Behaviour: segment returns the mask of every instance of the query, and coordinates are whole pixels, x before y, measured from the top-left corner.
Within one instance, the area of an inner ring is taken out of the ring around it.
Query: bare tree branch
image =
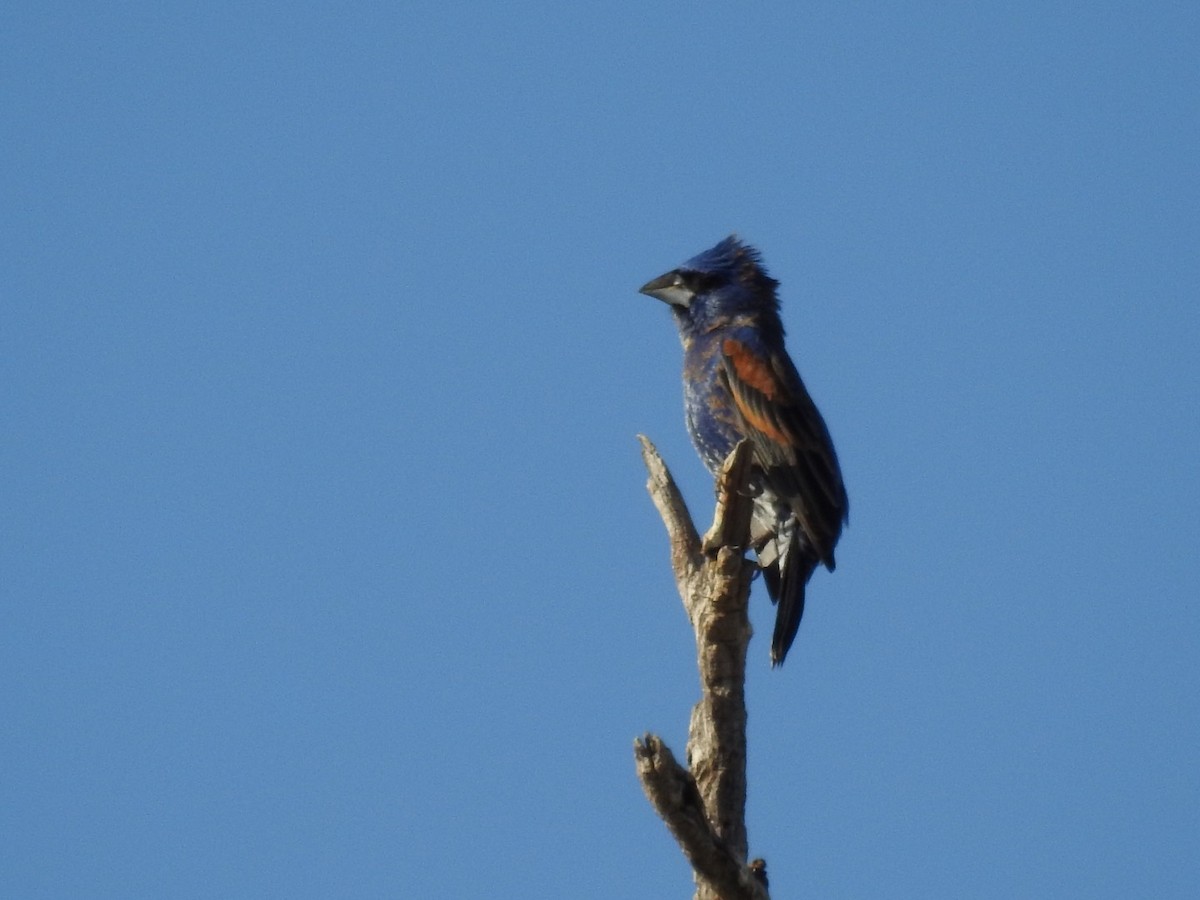
[[[764,862],[747,865],[748,845],[745,824],[746,780],[746,713],[744,694],[746,652],[751,633],[747,612],[749,585],[755,566],[745,558],[753,500],[748,486],[751,458],[750,444],[742,442],[728,458],[717,481],[717,506],[713,524],[702,541],[673,479],[650,440],[639,435],[649,476],[647,487],[667,529],[671,544],[671,560],[677,586],[695,633],[702,695],[692,712],[687,750],[688,769],[681,767],[661,739],[651,734],[634,743],[638,774],[648,798],[679,843],[695,874],[697,900],[768,900]]]

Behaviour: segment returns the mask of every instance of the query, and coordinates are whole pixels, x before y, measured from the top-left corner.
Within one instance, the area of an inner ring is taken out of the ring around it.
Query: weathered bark
[[[656,449],[646,437],[639,436],[649,477],[647,487],[667,529],[671,547],[671,560],[677,586],[695,633],[702,695],[691,714],[687,750],[688,768],[681,767],[663,741],[651,733],[634,743],[637,771],[647,797],[672,832],[692,866],[697,887],[695,900],[768,900],[764,862],[747,863],[748,845],[745,824],[746,780],[746,712],[744,693],[746,654],[751,632],[747,611],[750,582],[756,566],[745,558],[754,499],[747,488],[751,458],[750,446],[743,441],[728,458],[717,481],[717,506],[712,528],[701,539],[679,491]]]

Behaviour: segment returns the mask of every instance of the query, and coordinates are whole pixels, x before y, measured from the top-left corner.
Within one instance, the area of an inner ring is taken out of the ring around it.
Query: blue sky
[[[663,529],[646,495],[635,434],[655,439],[702,522],[710,515],[710,484],[682,429],[678,341],[667,311],[635,288],[734,230],[759,247],[782,288],[789,347],[834,433],[852,502],[836,575],[817,574],[800,636],[782,671],[766,665],[771,612],[760,588],[752,599],[748,829],[778,897],[1190,897],[1200,879],[1200,526],[1200,116],[1200,11],[1189,3],[851,4],[466,4],[11,3],[0,16],[0,379],[0,713],[2,744],[0,895],[15,897],[686,897],[690,872],[633,776],[632,738],[652,729],[681,752],[696,687],[690,634],[670,577]]]

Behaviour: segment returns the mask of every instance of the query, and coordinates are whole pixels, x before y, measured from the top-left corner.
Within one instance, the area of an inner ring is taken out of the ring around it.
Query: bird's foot
[[[719,530],[714,528],[702,536],[700,548],[703,553],[711,558],[715,558],[721,549],[728,547],[743,553],[750,548],[744,547],[734,547],[729,544],[723,542]]]

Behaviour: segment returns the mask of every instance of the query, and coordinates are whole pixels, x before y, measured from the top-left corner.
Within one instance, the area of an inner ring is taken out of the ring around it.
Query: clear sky
[[[781,286],[790,350],[831,427],[852,501],[836,574],[816,574],[802,631],[782,671],[766,664],[771,611],[760,586],[752,599],[748,831],[778,897],[1194,897],[1200,871],[1200,7],[1193,3],[361,3],[14,3],[0,13],[0,752],[0,896],[17,898],[688,897],[690,871],[634,779],[632,739],[656,730],[681,754],[697,688],[690,633],[670,577],[664,531],[647,497],[635,434],[655,439],[704,525],[712,488],[683,431],[677,338],[667,310],[636,287],[734,231],[758,247]]]

